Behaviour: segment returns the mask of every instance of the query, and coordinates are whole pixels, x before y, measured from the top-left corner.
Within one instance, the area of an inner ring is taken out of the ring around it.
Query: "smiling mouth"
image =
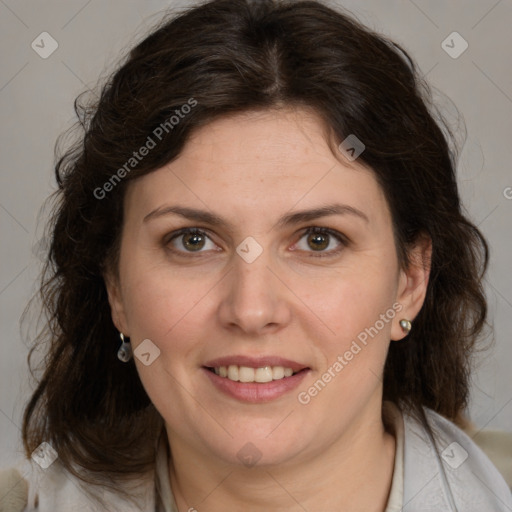
[[[232,381],[246,383],[267,383],[273,381],[285,379],[303,371],[307,370],[307,368],[294,372],[292,368],[281,366],[265,366],[257,368],[247,367],[249,366],[229,365],[230,366],[206,367],[206,369],[214,373],[220,377],[225,378]]]

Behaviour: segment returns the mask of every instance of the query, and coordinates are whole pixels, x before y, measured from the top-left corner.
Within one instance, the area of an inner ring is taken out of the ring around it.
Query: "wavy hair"
[[[431,92],[406,50],[362,25],[348,14],[317,1],[265,0],[213,0],[165,17],[153,31],[130,51],[101,87],[99,99],[85,101],[82,95],[74,102],[80,130],[78,141],[57,158],[55,169],[58,188],[48,229],[51,242],[40,290],[47,322],[31,352],[42,347],[45,352],[41,378],[24,412],[23,439],[27,457],[44,440],[52,444],[65,467],[78,477],[77,467],[89,469],[91,481],[98,476],[120,479],[142,474],[154,465],[156,438],[164,423],[141,385],[134,363],[121,364],[116,356],[120,338],[112,322],[104,278],[107,269],[116,267],[123,216],[123,198],[127,183],[176,159],[194,130],[223,115],[288,106],[314,109],[339,143],[352,132],[367,146],[359,159],[373,170],[390,207],[400,264],[407,267],[410,246],[425,233],[432,239],[431,271],[425,302],[405,343],[391,343],[384,371],[384,397],[420,414],[424,405],[453,420],[467,404],[472,350],[486,323],[486,301],[481,282],[488,263],[488,247],[482,235],[463,213],[456,182],[456,156],[450,130],[433,105]],[[137,163],[130,160],[151,136],[158,143]],[[169,120],[194,102],[194,106],[173,125]]]

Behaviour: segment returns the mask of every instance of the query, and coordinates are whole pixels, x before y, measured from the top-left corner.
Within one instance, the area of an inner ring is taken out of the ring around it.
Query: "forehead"
[[[326,165],[332,166],[336,159],[327,142],[329,135],[327,127],[321,118],[314,111],[307,109],[282,108],[278,109],[242,113],[220,118],[194,132],[180,155],[180,160],[192,162],[200,168],[202,163],[223,165],[227,168],[238,167],[249,178],[248,174],[258,174],[259,176],[278,177],[281,171],[287,171],[281,174],[288,174],[294,166],[315,164],[316,168]]]
[[[148,211],[167,203],[179,202],[223,212],[230,210],[230,214],[279,215],[294,208],[317,207],[327,203],[345,203],[366,211],[369,216],[382,214],[387,207],[383,194],[372,171],[357,161],[349,162],[340,154],[333,153],[334,144],[329,146],[329,133],[321,118],[312,111],[300,109],[282,109],[269,111],[249,112],[220,118],[194,131],[178,158],[169,164],[131,183],[127,193],[127,202],[132,210]]]

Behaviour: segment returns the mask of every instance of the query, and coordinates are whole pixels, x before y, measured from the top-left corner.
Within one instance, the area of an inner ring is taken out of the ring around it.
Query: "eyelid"
[[[190,227],[186,227],[178,229],[167,234],[163,238],[164,243],[168,243],[174,239],[181,235],[193,233],[191,234],[198,234],[208,236],[210,239],[209,231],[205,229],[192,226]]]
[[[207,238],[213,243],[217,245],[212,238],[209,230],[192,226],[190,227],[185,227],[172,232],[167,235],[163,237],[163,246],[168,247],[172,241],[181,236],[189,234],[197,234],[203,236]],[[169,248],[170,251],[176,254],[183,255],[192,256],[199,255],[202,253],[208,251],[187,251],[181,250],[174,248]]]
[[[312,233],[326,233],[338,239],[340,242],[349,243],[349,239],[346,235],[335,229],[327,227],[314,225],[316,226],[310,226],[302,229],[302,235]]]
[[[304,236],[309,234],[314,233],[326,234],[335,238],[341,244],[338,248],[327,251],[305,251],[310,255],[307,257],[324,257],[337,256],[351,241],[342,233],[334,229],[326,227],[318,226],[311,226],[306,228],[301,231],[300,235],[294,245],[298,243]]]
[[[314,225],[301,229],[298,237],[293,245],[295,245],[306,235],[313,233],[326,234],[333,237],[339,242],[341,247],[327,251],[301,251],[309,253],[313,257],[324,257],[337,255],[343,248],[349,244],[350,240],[342,233],[334,229],[326,227]],[[211,233],[208,229],[192,226],[190,227],[184,227],[170,233],[163,238],[163,245],[167,246],[175,239],[187,234],[197,234],[206,237],[213,243],[217,245],[211,236]],[[203,252],[209,252],[207,251],[184,251],[173,248],[170,251],[182,255],[199,255]]]

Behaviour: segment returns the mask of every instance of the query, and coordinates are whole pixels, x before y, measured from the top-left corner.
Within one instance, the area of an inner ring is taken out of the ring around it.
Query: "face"
[[[402,270],[398,263],[389,208],[372,171],[331,152],[320,119],[304,110],[285,110],[243,114],[218,120],[196,131],[177,160],[129,184],[126,194],[118,279],[106,279],[114,322],[119,330],[130,337],[136,356],[134,360],[146,391],[165,421],[171,447],[185,446],[198,455],[241,465],[245,457],[261,458],[259,463],[292,464],[308,459],[380,420],[383,368],[390,340],[406,336],[398,325],[401,318],[413,319],[423,301],[426,276],[422,270]]]

